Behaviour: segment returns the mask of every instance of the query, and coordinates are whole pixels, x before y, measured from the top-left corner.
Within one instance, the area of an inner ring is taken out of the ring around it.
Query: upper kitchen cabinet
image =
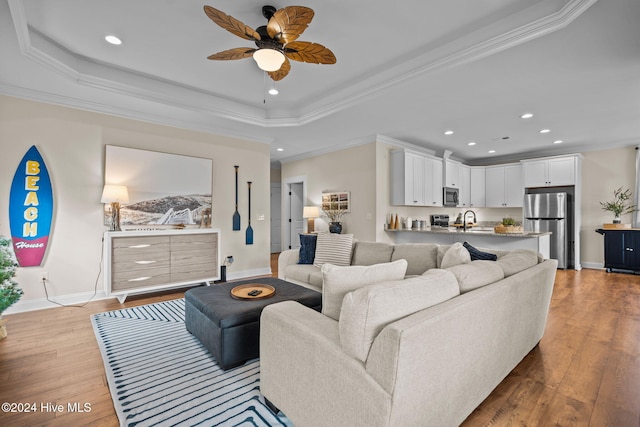
[[[522,173],[522,165],[518,164],[505,165],[486,167],[485,172],[485,207],[523,207],[524,188]]]
[[[391,159],[391,205],[417,206],[442,206],[442,160],[418,153],[405,150],[393,150],[390,155]]]
[[[481,207],[485,207],[485,167],[470,167],[470,173],[469,186],[470,192],[469,199],[470,197],[470,202],[469,206],[474,208]]]
[[[526,188],[537,187],[562,186],[570,186],[576,184],[576,178],[579,168],[581,159],[581,155],[573,155],[569,156],[563,156],[540,159],[522,160],[524,185]]]
[[[445,186],[455,188],[461,188],[462,183],[461,174],[461,170],[463,166],[461,163],[447,159],[445,161]]]
[[[424,156],[403,150],[396,150],[391,152],[391,205],[425,206],[424,194],[425,168]]]
[[[425,205],[428,206],[438,207],[443,205],[443,187],[442,183],[443,175],[443,160],[426,156],[425,159]]]

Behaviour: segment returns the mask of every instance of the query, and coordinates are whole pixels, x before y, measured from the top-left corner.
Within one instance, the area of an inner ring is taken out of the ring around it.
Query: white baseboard
[[[582,262],[582,267],[590,269],[604,269],[604,264],[602,263],[586,262]]]
[[[95,297],[93,292],[56,296],[51,296],[50,299],[58,303],[58,304],[51,302],[45,298],[26,300],[20,300],[15,304],[2,313],[4,315],[52,308],[61,307],[57,304],[66,305],[81,305],[90,300],[93,301],[101,300],[114,297],[107,297],[104,291],[96,291]]]
[[[115,298],[115,296],[111,296],[107,297],[103,290],[99,290],[92,299],[94,293],[90,292],[57,296],[50,296],[50,299],[62,305],[80,305],[85,303],[89,300],[94,301]],[[40,299],[20,300],[2,313],[7,315],[24,312],[60,307],[60,305],[51,302],[45,298],[38,298]],[[272,275],[271,268],[262,268],[260,269],[246,270],[241,272],[227,273],[227,280],[236,280],[259,276]]]

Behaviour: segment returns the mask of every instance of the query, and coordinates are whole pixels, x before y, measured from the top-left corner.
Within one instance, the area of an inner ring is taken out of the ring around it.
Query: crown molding
[[[564,28],[598,0],[547,1],[539,3],[488,26],[469,33],[449,42],[428,50],[395,66],[391,66],[374,75],[349,82],[335,92],[301,108],[299,114],[287,113],[288,117],[267,117],[267,111],[174,82],[163,81],[151,76],[93,61],[68,51],[56,45],[29,27],[22,0],[7,0],[21,52],[26,57],[81,85],[181,109],[200,113],[205,112],[215,117],[266,128],[295,127],[310,123],[360,103],[393,87],[425,74],[444,70],[486,57]],[[75,99],[75,108],[85,108],[81,99]],[[139,112],[139,119],[144,120],[145,113]],[[91,103],[87,102],[86,109],[92,109]],[[132,118],[136,118],[136,112],[131,111]],[[172,120],[166,117],[163,122]]]
[[[167,115],[153,114],[136,110],[94,102],[26,88],[6,85],[0,83],[0,95],[8,96],[70,108],[128,119],[188,130],[202,132],[264,144],[270,145],[274,143],[274,139],[257,136],[252,136],[227,129],[207,121],[199,121],[193,120],[189,121],[173,119]]]

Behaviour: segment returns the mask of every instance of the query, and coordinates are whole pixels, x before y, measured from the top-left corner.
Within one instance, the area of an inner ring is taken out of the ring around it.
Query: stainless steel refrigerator
[[[558,193],[549,193],[525,194],[523,214],[524,218],[524,230],[531,232],[551,232],[550,241],[550,258],[558,259],[558,268],[567,269],[568,248],[567,227],[567,193],[560,192]]]

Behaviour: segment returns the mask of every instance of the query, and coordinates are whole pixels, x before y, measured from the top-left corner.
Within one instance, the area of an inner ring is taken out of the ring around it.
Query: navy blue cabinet
[[[604,247],[605,267],[609,273],[614,270],[619,270],[636,272],[640,272],[640,230],[634,229],[633,230],[625,229],[618,230],[612,229],[597,229],[596,231],[604,236]]]

